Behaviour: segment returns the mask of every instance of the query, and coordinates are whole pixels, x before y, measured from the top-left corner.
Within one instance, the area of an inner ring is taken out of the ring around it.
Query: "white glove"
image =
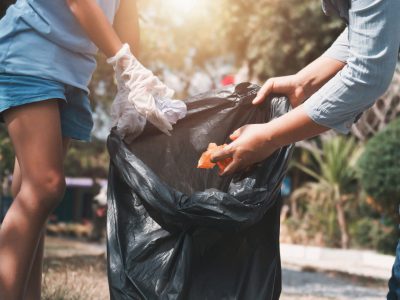
[[[115,56],[107,60],[108,63],[113,65],[116,74],[118,89],[117,95],[112,106],[112,116],[114,125],[116,125],[118,131],[124,138],[129,137],[131,140],[139,135],[143,130],[146,120],[148,120],[163,132],[169,135],[169,131],[172,130],[172,124],[174,124],[180,119],[186,116],[187,110],[185,103],[181,101],[171,99],[174,92],[163,83],[149,70],[144,67],[134,56],[131,52],[128,44],[124,44]]]

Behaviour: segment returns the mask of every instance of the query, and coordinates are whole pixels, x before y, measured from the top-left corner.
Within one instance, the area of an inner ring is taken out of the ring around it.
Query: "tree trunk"
[[[297,199],[296,199],[293,197],[288,198],[290,199],[290,209],[291,215],[294,220],[299,220],[299,216],[297,208]]]
[[[343,203],[341,200],[336,203],[336,206],[337,218],[341,234],[341,246],[343,249],[347,249],[349,246],[349,236],[347,230],[347,225],[344,208],[343,207]]]

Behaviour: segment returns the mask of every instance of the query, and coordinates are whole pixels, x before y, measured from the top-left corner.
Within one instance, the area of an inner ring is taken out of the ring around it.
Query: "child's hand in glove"
[[[172,125],[185,116],[187,111],[185,104],[181,101],[171,99],[174,92],[163,83],[149,70],[144,67],[134,56],[131,52],[129,47],[126,43],[115,56],[108,59],[107,62],[113,65],[116,75],[118,87],[118,93],[113,104],[112,113],[113,120],[123,137],[129,136],[134,137],[138,136],[144,128],[146,118],[149,121],[163,132],[167,134],[172,130]]]

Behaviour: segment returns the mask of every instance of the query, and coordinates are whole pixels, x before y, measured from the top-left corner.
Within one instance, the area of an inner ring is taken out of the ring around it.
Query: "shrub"
[[[355,246],[362,248],[376,249],[380,252],[384,253],[393,254],[397,244],[397,232],[395,224],[385,224],[384,220],[377,220],[370,217],[365,217],[353,223],[350,229],[350,233],[352,237],[352,241]]]
[[[400,119],[397,119],[391,123],[382,131],[369,140],[366,145],[365,150],[358,163],[360,171],[360,178],[361,184],[364,189],[382,208],[384,212],[395,220],[397,219],[400,194]]]

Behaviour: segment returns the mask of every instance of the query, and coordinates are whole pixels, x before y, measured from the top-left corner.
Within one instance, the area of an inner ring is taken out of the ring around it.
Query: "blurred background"
[[[397,226],[400,189],[400,121],[400,68],[398,68],[389,89],[368,112],[364,113],[349,135],[341,136],[331,132],[313,140],[298,143],[288,175],[282,188],[283,199],[281,239],[283,268],[283,299],[383,299],[398,238]],[[258,1],[238,0],[138,0],[141,29],[141,62],[176,90],[176,98],[180,99],[226,85],[247,81],[261,84],[269,77],[293,74],[322,54],[345,27],[340,19],[325,17],[319,0],[262,0]],[[49,238],[46,252],[45,299],[108,299],[104,257],[105,247],[106,196],[108,158],[105,143],[111,124],[110,107],[116,92],[112,69],[105,62],[105,56],[98,54],[98,67],[90,86],[95,125],[92,142],[88,144],[73,142],[66,161],[67,189],[64,201],[49,220],[48,231]],[[11,203],[10,184],[14,161],[12,145],[2,124],[0,130],[0,222]]]

